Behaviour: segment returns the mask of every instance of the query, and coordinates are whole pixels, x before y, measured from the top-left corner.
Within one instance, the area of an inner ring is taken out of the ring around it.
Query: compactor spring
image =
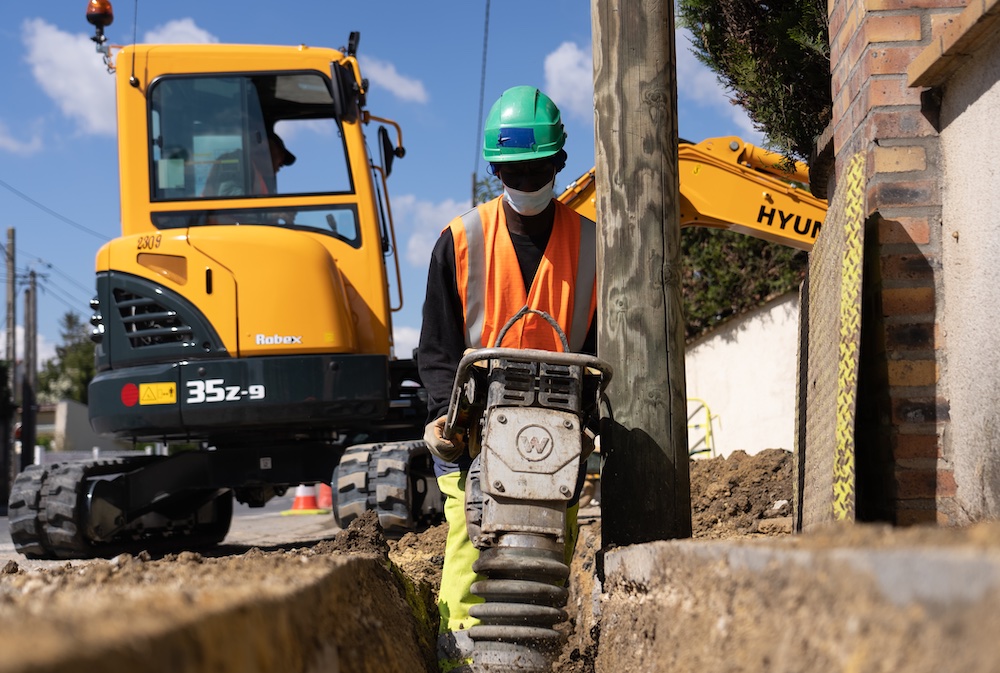
[[[472,593],[483,598],[486,602],[471,607],[470,614],[482,622],[470,629],[470,636],[475,643],[474,658],[478,671],[549,671],[565,637],[553,627],[568,618],[564,609],[568,592],[564,585],[570,570],[564,563],[561,545],[541,536],[518,535],[519,539],[537,538],[539,546],[499,546],[483,550],[473,569],[487,578],[473,584]]]

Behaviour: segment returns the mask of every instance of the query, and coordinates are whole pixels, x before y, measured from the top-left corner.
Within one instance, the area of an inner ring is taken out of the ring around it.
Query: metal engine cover
[[[581,450],[581,435],[580,422],[575,414],[548,409],[528,407],[499,407],[489,411],[482,442],[482,491],[488,495],[509,499],[543,501],[567,501],[572,497],[578,475]]]

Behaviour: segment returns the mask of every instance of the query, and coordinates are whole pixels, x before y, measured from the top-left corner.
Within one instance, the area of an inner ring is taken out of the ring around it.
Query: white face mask
[[[504,198],[518,214],[529,216],[537,215],[543,211],[554,197],[554,177],[553,181],[547,184],[542,188],[533,192],[525,192],[504,186]]]

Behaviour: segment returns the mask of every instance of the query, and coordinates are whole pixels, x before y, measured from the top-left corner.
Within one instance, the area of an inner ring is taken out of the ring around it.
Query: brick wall
[[[955,484],[952,462],[942,451],[942,434],[949,422],[948,402],[940,393],[940,372],[944,354],[937,301],[940,294],[941,220],[940,161],[933,106],[925,105],[925,91],[907,84],[907,67],[964,7],[964,0],[832,0],[828,6],[832,71],[833,119],[824,139],[833,144],[837,172],[842,171],[856,152],[866,152],[866,211],[871,239],[865,253],[876,256],[864,281],[869,303],[879,308],[865,328],[877,332],[874,341],[881,347],[868,351],[883,359],[884,413],[875,414],[877,427],[859,428],[859,452],[874,442],[889,443],[881,469],[890,475],[889,518],[901,525],[923,522],[950,523]]]

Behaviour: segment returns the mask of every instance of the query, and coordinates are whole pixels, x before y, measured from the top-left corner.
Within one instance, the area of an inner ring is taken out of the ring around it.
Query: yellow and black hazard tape
[[[855,430],[859,349],[861,321],[861,303],[863,260],[865,165],[864,152],[859,152],[852,158],[846,176],[847,182],[844,227],[844,256],[842,261],[840,310],[839,315],[840,339],[837,387],[836,442],[833,469],[833,516],[835,520],[853,520],[855,516]]]

